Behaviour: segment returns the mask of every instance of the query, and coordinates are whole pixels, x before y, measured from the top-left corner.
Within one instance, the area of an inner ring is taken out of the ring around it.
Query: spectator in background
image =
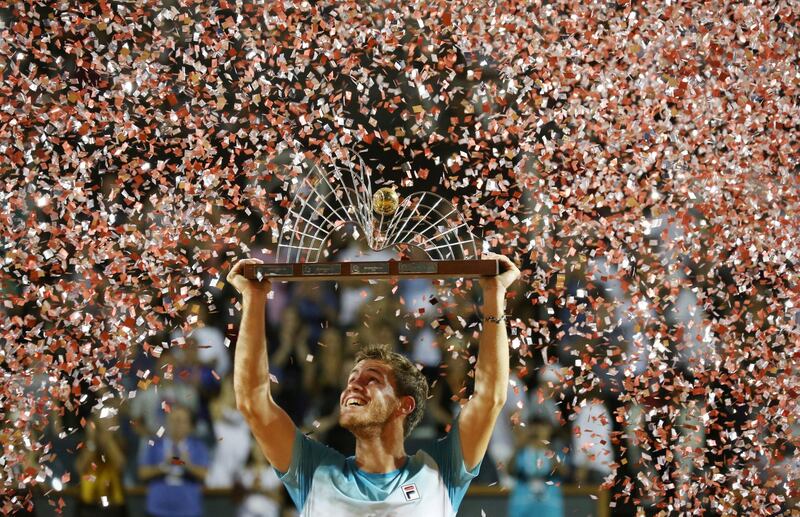
[[[489,451],[497,462],[499,479],[502,486],[508,488],[513,486],[514,481],[510,474],[510,468],[513,461],[517,446],[515,438],[515,428],[530,419],[532,410],[537,410],[540,398],[535,395],[538,391],[535,384],[533,390],[529,390],[529,386],[537,376],[531,374],[527,365],[513,376],[509,381],[507,400],[502,410],[490,443]],[[526,360],[524,354],[517,354],[522,350],[512,353],[512,364],[517,361],[521,364],[528,362],[530,358]],[[538,372],[540,378],[545,368],[534,367]]]
[[[237,506],[236,517],[279,517],[280,513],[283,490],[280,480],[272,467],[264,456],[255,440],[251,440],[252,445],[246,466],[238,473],[237,488],[243,492],[241,503]]]
[[[371,344],[379,344],[396,343],[404,338],[398,334],[393,324],[382,321],[376,321],[369,325],[364,324],[353,331],[357,344],[357,348],[367,346]],[[406,355],[405,350],[401,351]]]
[[[298,282],[295,286],[295,290],[293,298],[293,304],[297,309],[301,318],[309,329],[309,345],[310,353],[316,354],[316,345],[327,322],[335,322],[338,315],[338,294],[333,288],[331,282]]]
[[[336,328],[326,328],[320,336],[318,356],[314,362],[317,370],[314,389],[311,393],[311,405],[307,415],[305,427],[309,433],[313,433],[323,443],[339,450],[345,454],[351,455],[355,453],[355,441],[351,433],[339,425],[339,391],[353,365],[352,357],[346,358],[342,334]]]
[[[183,406],[177,405],[171,408],[167,420],[167,432],[165,438],[154,438],[141,450],[138,473],[140,480],[147,483],[146,510],[151,517],[199,517],[203,514],[202,485],[206,477],[208,461],[208,452],[204,443],[200,440],[191,436],[193,426],[191,410]]]
[[[537,381],[536,388],[531,390],[528,411],[528,418],[538,417],[546,419],[555,427],[564,426],[566,423],[563,418],[562,412],[559,407],[560,395],[560,388],[563,381],[563,377],[561,365],[557,362],[548,364],[541,368],[537,376]]]
[[[339,286],[339,299],[338,324],[342,329],[350,329],[362,321],[361,314],[364,305],[375,303],[375,299],[379,297],[374,294],[374,290],[384,288],[379,284],[370,285],[345,283]],[[365,239],[357,239],[353,240],[348,238],[346,245],[336,256],[336,261],[386,261],[399,258],[393,249],[386,249],[379,251],[373,251],[367,247]]]
[[[503,407],[490,442],[489,452],[497,464],[499,479],[503,487],[509,487],[514,483],[508,473],[508,467],[513,460],[515,451],[514,434],[514,428],[518,425],[520,420],[524,420],[528,409],[526,405],[527,396],[526,387],[520,378],[512,376],[509,383],[506,403]]]
[[[279,325],[279,347],[273,355],[273,372],[278,381],[275,390],[276,400],[280,400],[282,405],[291,416],[298,421],[303,420],[309,402],[304,394],[310,390],[313,384],[315,372],[313,361],[309,346],[310,329],[306,322],[302,320],[298,308],[292,305],[287,305],[283,313]]]
[[[195,433],[202,438],[210,445],[213,434],[209,404],[219,394],[220,386],[219,377],[211,367],[200,360],[198,343],[195,339],[190,337],[184,346],[174,351],[176,374],[182,381],[194,387],[198,396],[198,406],[194,412],[195,418]]]
[[[562,517],[564,513],[564,498],[561,486],[561,478],[568,470],[564,458],[554,450],[550,441],[554,433],[554,427],[548,419],[541,417],[533,417],[527,427],[517,427],[517,447],[509,470],[515,481],[509,500],[509,517]]]
[[[181,364],[170,349],[165,349],[161,353],[153,373],[150,378],[140,380],[136,397],[131,400],[129,406],[130,417],[134,422],[134,427],[140,437],[144,439],[162,432],[166,421],[165,407],[179,404],[189,409],[195,415],[200,405],[199,391],[196,385],[189,381],[193,380],[180,375],[175,379],[175,373],[181,369]]]
[[[612,471],[611,465],[614,459],[611,443],[611,433],[612,429],[611,416],[602,400],[597,397],[596,389],[592,394],[588,395],[585,404],[575,408],[576,412],[572,430],[573,440],[572,450],[575,469],[575,480],[579,483],[601,484]]]
[[[6,512],[10,512],[12,507],[16,507],[20,508],[12,514],[16,517],[36,517],[41,514],[37,510],[38,504],[34,504],[34,492],[26,488],[4,487],[0,494],[0,511]],[[36,451],[28,451],[22,461],[11,466],[11,473],[14,478],[21,479],[25,479],[22,472],[32,468],[34,472],[39,468],[39,464]]]
[[[213,370],[220,378],[224,377],[230,372],[231,366],[231,361],[228,349],[225,345],[225,338],[223,332],[215,326],[208,325],[209,315],[205,305],[200,305],[197,325],[189,334],[187,338],[194,340],[197,345],[197,356],[200,363],[205,366]]]
[[[422,370],[429,382],[436,378],[442,359],[442,354],[432,322],[438,319],[436,307],[433,302],[436,298],[436,292],[428,279],[408,279],[399,283],[400,300],[402,301],[399,307],[406,318],[413,317],[413,326],[409,325],[398,329],[407,338],[408,354],[409,358],[416,364],[422,365]],[[395,300],[391,292],[386,291],[383,301]],[[387,291],[390,284],[384,284]],[[382,314],[391,314],[386,311]],[[435,325],[439,325],[438,320]]]
[[[452,422],[453,415],[458,413],[459,409],[473,389],[473,379],[469,375],[469,359],[470,355],[467,341],[453,336],[446,342],[444,359],[441,376],[432,382],[431,395],[428,405],[429,413],[436,425],[436,429],[430,436],[440,436]]]
[[[114,430],[118,425],[118,419],[114,414],[101,418],[94,412],[85,427],[84,447],[78,453],[75,463],[75,468],[80,477],[79,486],[79,497],[75,517],[93,517],[98,516],[123,517],[128,515],[123,484],[123,476],[126,463],[124,447]]]
[[[206,479],[206,486],[210,488],[232,488],[237,474],[247,462],[251,447],[251,435],[249,427],[236,407],[233,389],[232,378],[223,379],[219,396],[210,403],[210,411],[212,419],[215,446]]]

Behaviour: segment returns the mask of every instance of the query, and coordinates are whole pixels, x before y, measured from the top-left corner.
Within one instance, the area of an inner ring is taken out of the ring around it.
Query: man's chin
[[[339,425],[343,428],[347,430],[352,432],[356,428],[362,427],[365,423],[357,421],[360,420],[354,416],[356,415],[348,415],[340,417],[339,421]]]
[[[342,415],[339,420],[339,425],[343,428],[356,435],[360,431],[376,426],[376,422],[369,420],[362,415],[356,415],[350,414],[348,415]]]

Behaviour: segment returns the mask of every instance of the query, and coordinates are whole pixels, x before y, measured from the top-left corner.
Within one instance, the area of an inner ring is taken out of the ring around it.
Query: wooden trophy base
[[[494,276],[502,272],[500,261],[495,259],[481,260],[426,260],[354,262],[306,263],[281,263],[245,264],[243,274],[247,278],[253,280],[301,281],[347,281],[398,278],[467,278],[485,276]]]

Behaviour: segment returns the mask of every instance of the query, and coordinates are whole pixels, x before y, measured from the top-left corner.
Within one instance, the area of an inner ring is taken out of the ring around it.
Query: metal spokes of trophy
[[[307,174],[295,180],[294,197],[280,232],[276,263],[245,265],[244,276],[250,279],[267,279],[283,281],[314,280],[332,280],[429,277],[433,278],[491,276],[500,273],[500,261],[479,259],[476,244],[463,215],[446,199],[430,192],[418,192],[401,199],[394,187],[383,187],[373,192],[370,173],[362,159],[357,156],[355,161],[344,161],[325,167],[314,163]],[[378,251],[406,245],[424,252],[425,260],[401,260],[350,262],[319,262],[331,234],[349,224],[356,224],[370,249]]]

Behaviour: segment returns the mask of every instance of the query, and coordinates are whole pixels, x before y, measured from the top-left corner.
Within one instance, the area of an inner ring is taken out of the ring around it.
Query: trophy
[[[501,273],[500,260],[479,260],[475,241],[462,214],[445,198],[430,192],[416,192],[402,200],[395,187],[385,186],[373,192],[369,171],[359,155],[355,161],[347,159],[323,168],[318,164],[313,164],[308,174],[292,180],[295,185],[294,196],[278,237],[277,263],[247,264],[242,274],[249,279],[281,281],[378,279],[383,278],[431,278],[492,276]],[[356,224],[371,250],[379,251],[405,245],[420,251],[425,260],[401,260],[350,262],[319,262],[323,250],[331,234],[349,224]]]

